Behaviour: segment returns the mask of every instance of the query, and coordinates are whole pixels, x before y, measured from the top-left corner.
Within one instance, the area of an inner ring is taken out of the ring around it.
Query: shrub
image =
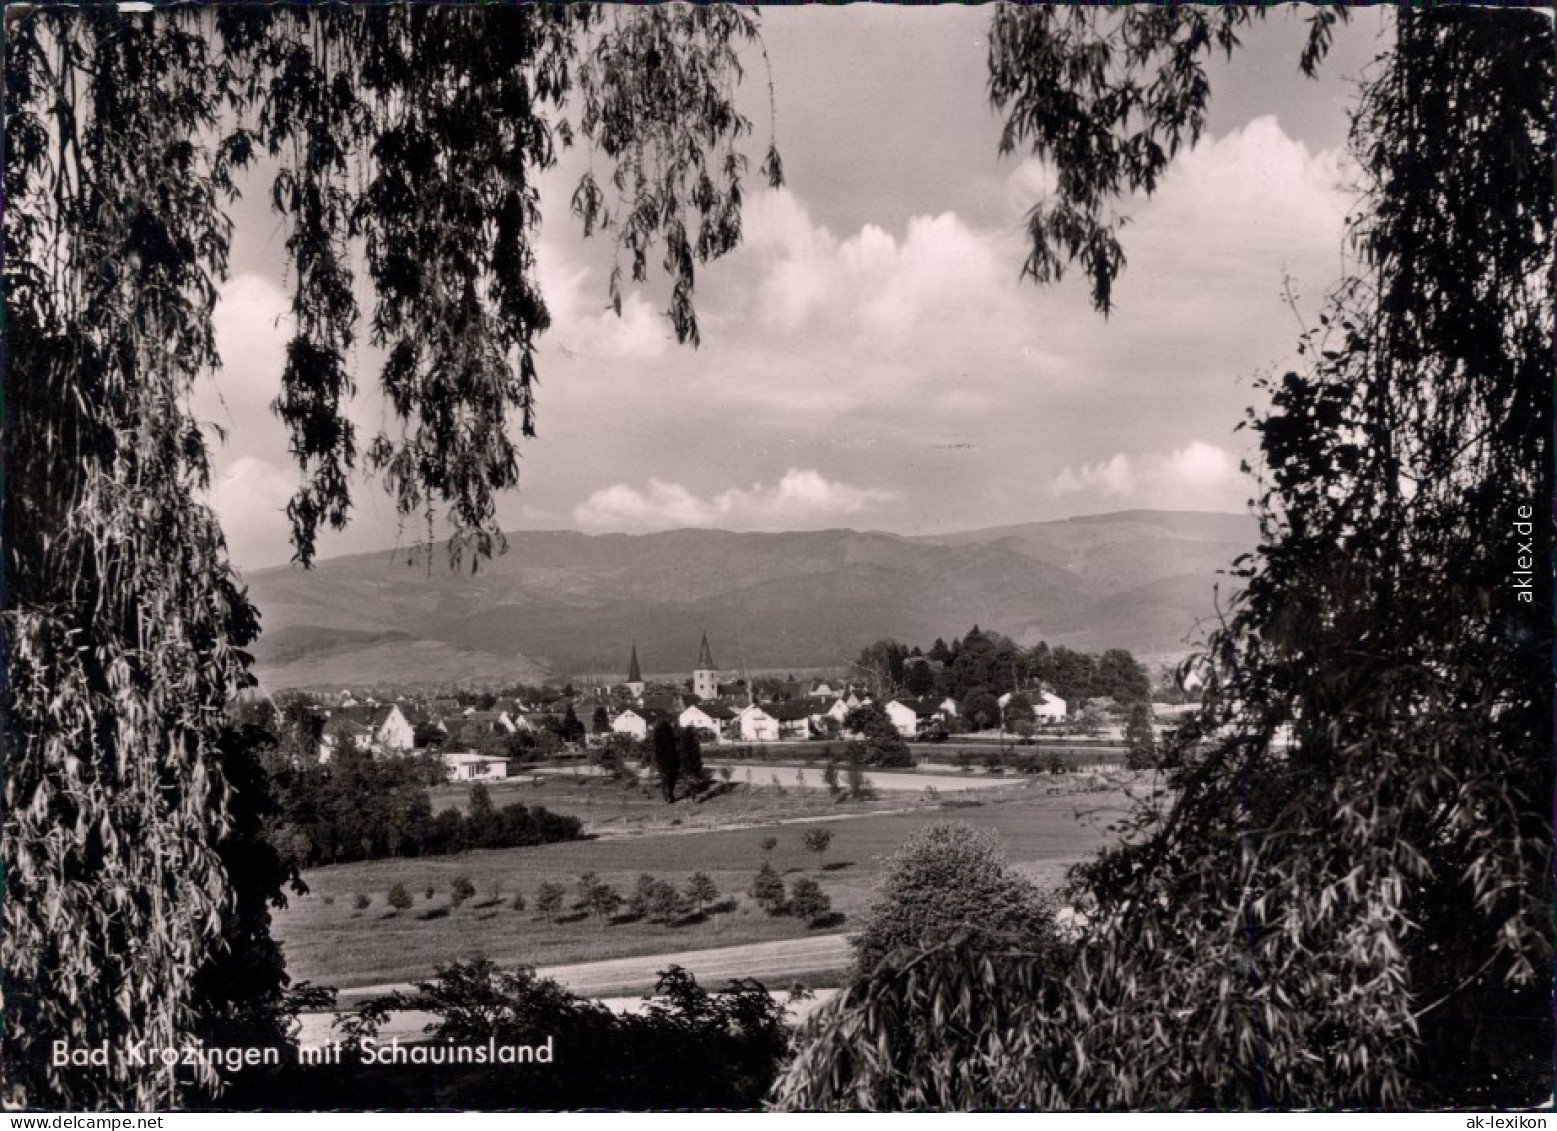
[[[800,877],[795,880],[790,891],[789,906],[790,912],[809,926],[813,924],[831,911],[830,899],[815,880],[809,877]]]
[[[646,901],[646,915],[652,921],[669,923],[680,916],[683,910],[683,905],[680,895],[672,885],[664,881],[655,881],[652,885]]]
[[[396,883],[390,890],[387,897],[389,905],[397,912],[406,910],[412,907],[414,901],[402,883]]]
[[[1035,942],[1053,939],[1053,906],[1040,890],[1008,866],[994,832],[976,831],[962,822],[939,822],[915,833],[889,858],[877,890],[877,899],[866,913],[860,933],[853,938],[858,973],[868,973],[893,950],[921,951],[970,926],[1034,936]]]
[[[718,898],[719,892],[710,876],[704,872],[698,872],[690,876],[685,894],[688,901],[696,906],[699,914],[703,913],[705,906]]]
[[[526,901],[522,893],[515,893],[510,903],[511,909],[517,912],[521,912],[525,910],[527,905]]]
[[[537,891],[535,908],[546,920],[550,924],[557,913],[562,908],[565,890],[561,884],[548,881],[541,884]]]
[[[784,905],[785,891],[783,881],[769,862],[765,861],[759,870],[748,893],[754,901],[771,915],[781,914]]]
[[[600,919],[602,931],[606,927],[623,902],[621,895],[610,884],[598,883],[591,890],[586,902],[589,911]]]
[[[476,894],[476,888],[470,877],[462,874],[454,879],[450,891],[450,901],[452,907],[459,907],[467,900]]]
[[[370,906],[372,901],[371,896],[364,893],[357,893],[354,897],[353,907],[358,910],[365,910]]]
[[[640,918],[648,915],[650,902],[656,885],[659,881],[653,875],[646,873],[641,873],[637,878],[634,888],[627,902],[628,909],[631,914]]]
[[[821,867],[822,858],[831,843],[832,835],[831,830],[823,828],[814,828],[806,832],[803,837],[803,844],[806,849],[817,854],[818,858],[818,867]]]

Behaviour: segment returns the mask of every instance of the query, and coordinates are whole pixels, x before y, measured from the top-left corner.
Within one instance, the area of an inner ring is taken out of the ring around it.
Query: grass
[[[275,932],[284,944],[293,979],[346,987],[415,980],[431,974],[436,964],[483,953],[501,964],[555,965],[803,937],[813,933],[794,918],[767,916],[744,895],[764,857],[759,841],[777,837],[771,863],[788,880],[800,874],[815,877],[845,920],[832,930],[847,930],[871,901],[882,860],[920,827],[950,818],[998,831],[1011,862],[1041,882],[1057,882],[1067,865],[1115,838],[1105,820],[1123,815],[1126,800],[1118,793],[1050,793],[1053,783],[1040,778],[1028,789],[1003,791],[976,805],[867,816],[829,823],[833,841],[821,859],[801,845],[808,824],[726,830],[692,835],[650,835],[468,853],[456,856],[376,861],[314,869],[305,876],[312,891],[275,915]],[[597,920],[572,910],[575,880],[591,870],[626,896],[642,871],[683,887],[693,871],[706,871],[724,897],[737,896],[738,908],[705,921],[677,927],[637,920],[601,927]],[[418,895],[414,909],[394,916],[353,917],[350,898],[359,891],[373,896],[375,913],[397,881]],[[549,924],[534,913],[535,890],[548,880],[567,888],[563,920]],[[459,908],[449,906],[449,888],[455,875],[472,878],[478,894]],[[523,893],[530,907],[519,913],[507,906],[515,892]],[[431,901],[420,894],[430,885],[437,890]]]
[[[494,807],[519,803],[581,818],[588,833],[596,835],[623,835],[713,828],[901,808],[915,804],[934,805],[930,799],[903,792],[890,793],[873,800],[838,802],[824,788],[800,788],[775,765],[771,771],[780,774],[779,790],[765,779],[748,786],[736,780],[730,788],[700,802],[681,800],[668,806],[651,783],[619,783],[600,777],[550,775],[533,782],[519,781],[487,783]],[[429,791],[434,811],[445,808],[468,809],[469,783],[444,785]]]

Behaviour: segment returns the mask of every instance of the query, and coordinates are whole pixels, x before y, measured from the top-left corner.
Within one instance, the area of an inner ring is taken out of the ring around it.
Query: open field
[[[537,968],[538,975],[555,980],[576,995],[599,998],[631,993],[652,993],[661,971],[673,964],[690,971],[705,987],[717,988],[760,969],[777,990],[782,979],[786,987],[794,982],[845,969],[853,957],[846,935],[812,933],[807,937],[767,942]],[[387,983],[353,988],[342,993],[343,999],[415,991],[412,983]]]
[[[430,974],[436,964],[483,953],[501,964],[563,965],[843,933],[870,902],[882,859],[914,831],[938,820],[955,819],[998,831],[1011,861],[1040,882],[1057,883],[1066,867],[1114,838],[1107,825],[1125,814],[1129,801],[1120,791],[1075,792],[1076,780],[1039,778],[983,798],[827,822],[834,841],[820,861],[800,843],[808,824],[706,831],[695,835],[648,835],[469,853],[459,856],[375,861],[314,869],[305,876],[312,892],[275,916],[275,933],[284,943],[292,978],[345,988],[416,980]],[[678,926],[620,920],[607,926],[570,909],[550,925],[532,911],[536,890],[546,880],[564,884],[570,906],[577,876],[591,870],[626,895],[642,871],[681,886],[696,870],[710,873],[728,908],[701,921]],[[817,877],[840,917],[812,931],[791,917],[771,917],[751,905],[745,893],[763,859],[760,840],[776,836],[773,864],[788,879],[803,874]],[[478,894],[459,908],[450,907],[449,886],[460,874],[471,877]],[[399,881],[416,899],[412,910],[392,915],[386,903],[386,892]],[[518,892],[532,905],[521,913],[509,905]],[[353,908],[358,893],[372,898],[367,910]],[[534,802],[552,805],[554,800],[538,795]]]
[[[870,789],[881,794],[925,793],[928,789],[943,793],[1018,786],[1022,784],[1019,778],[982,774],[895,772],[872,769],[864,772],[865,782]],[[823,769],[813,766],[708,762],[710,770],[727,764],[732,770],[732,782],[755,788],[793,787],[826,793],[826,788],[822,781]]]
[[[744,781],[745,766],[735,770],[732,788],[695,803],[685,800],[667,806],[652,779],[622,783],[597,774],[541,771],[530,779],[486,783],[493,804],[498,807],[518,802],[581,818],[587,834],[601,837],[702,830],[896,810],[917,805],[934,806],[938,800],[925,792],[929,777],[907,789],[881,790],[878,797],[864,801],[838,801],[820,784],[820,771],[810,770],[809,786],[802,788],[796,782],[797,767],[770,766],[754,773],[751,784]],[[434,810],[467,807],[472,783],[442,785],[429,791]],[[976,784],[998,787],[1005,783],[998,778],[984,778]],[[776,773],[780,780],[776,788],[771,779]]]

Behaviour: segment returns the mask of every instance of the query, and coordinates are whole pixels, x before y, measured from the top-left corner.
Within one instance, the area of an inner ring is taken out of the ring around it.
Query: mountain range
[[[1030,645],[1040,640],[1092,651],[1122,646],[1153,665],[1186,655],[1234,584],[1222,571],[1258,543],[1256,522],[1248,515],[1140,510],[923,537],[839,529],[769,533],[690,529],[640,535],[528,531],[511,534],[509,552],[471,571],[451,571],[435,553],[431,570],[387,551],[322,560],[310,570],[283,567],[252,572],[244,578],[265,630],[255,649],[257,673],[267,689],[471,685],[624,676],[630,646],[636,644],[646,675],[684,676],[692,667],[706,631],[717,663],[731,672],[830,668],[845,664],[882,636],[927,648],[938,635],[950,641],[976,623]]]

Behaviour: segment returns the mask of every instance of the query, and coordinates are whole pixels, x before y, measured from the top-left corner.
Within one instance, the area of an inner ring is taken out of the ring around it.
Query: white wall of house
[[[897,729],[900,735],[906,738],[912,738],[916,736],[918,727],[918,715],[912,708],[895,700],[888,703],[885,709],[889,719]]]
[[[737,717],[737,723],[741,739],[748,742],[762,742],[779,741],[780,729],[778,721],[757,706],[748,706]]]
[[[641,716],[630,710],[625,710],[611,722],[611,728],[615,733],[626,734],[635,739],[641,740],[646,738],[648,729],[646,720]]]
[[[1063,720],[1067,713],[1066,701],[1048,691],[1029,693],[1033,706],[1033,712],[1035,719],[1047,721]],[[998,698],[1002,712],[1012,697],[1012,693],[1007,693]]]
[[[486,756],[467,751],[457,752],[443,752],[441,758],[453,781],[482,781],[505,780],[508,776],[507,761],[493,756]]]
[[[700,731],[705,730],[714,734],[719,742],[723,742],[725,738],[724,730],[719,720],[711,716],[698,706],[694,705],[682,711],[677,720],[679,727],[690,727]]]
[[[375,736],[378,743],[386,749],[398,753],[408,753],[415,747],[414,728],[398,706],[392,706],[385,719],[380,725]]]

